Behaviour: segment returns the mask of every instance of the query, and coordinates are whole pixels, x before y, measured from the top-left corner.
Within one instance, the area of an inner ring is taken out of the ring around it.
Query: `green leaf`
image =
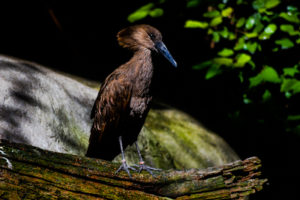
[[[187,20],[184,27],[187,28],[199,28],[204,29],[208,27],[208,23],[207,22],[203,22],[194,20]]]
[[[236,62],[234,63],[234,67],[245,67],[243,66],[251,60],[251,56],[247,54],[243,53],[239,54],[236,56]]]
[[[270,35],[265,33],[263,33],[259,35],[258,39],[261,40],[265,40],[270,39]]]
[[[163,9],[159,8],[157,8],[155,9],[151,11],[150,11],[149,15],[152,17],[154,17],[154,18],[162,16],[164,12]]]
[[[269,39],[272,34],[275,33],[276,29],[277,31],[277,27],[276,24],[270,24],[264,29],[263,33],[260,34],[259,37],[260,40],[264,40]]]
[[[221,58],[214,58],[213,61],[214,63],[219,65],[219,66],[223,65],[227,66],[231,66],[233,63],[233,59],[229,58],[225,58],[219,57]]]
[[[292,94],[289,92],[285,92],[285,96],[287,99],[291,98]]]
[[[251,16],[247,19],[246,24],[245,26],[248,31],[249,29],[253,28],[253,27],[255,24],[255,20],[254,16]]]
[[[203,14],[204,17],[211,18],[219,17],[221,15],[219,11],[217,10],[212,10],[214,11],[210,11]]]
[[[209,68],[205,76],[206,81],[207,80],[212,78],[221,73],[223,71],[219,68],[221,67],[217,65],[213,65],[213,66]]]
[[[264,102],[268,101],[271,97],[272,95],[270,91],[269,90],[265,90],[264,95],[263,93],[262,98],[263,102]]]
[[[253,8],[257,10],[261,8],[264,8],[264,1],[260,0],[256,0],[252,2],[252,4]]]
[[[242,27],[245,23],[245,21],[246,21],[244,17],[241,18],[237,21],[236,26],[238,28]]]
[[[140,20],[144,18],[148,15],[149,12],[147,11],[140,10],[142,11],[135,12],[129,15],[128,17],[128,21],[132,23],[136,21]]]
[[[244,0],[237,0],[237,5],[239,5],[245,3]]]
[[[200,0],[188,0],[186,7],[189,8],[193,7],[197,7],[200,3]]]
[[[251,59],[248,63],[252,68],[252,70],[254,70],[256,65],[255,64]]]
[[[222,16],[218,16],[220,17],[216,17],[211,20],[210,25],[211,26],[216,26],[222,23],[223,19],[222,21]]]
[[[300,39],[299,37],[296,41],[297,44],[300,44]]]
[[[232,14],[233,10],[233,8],[231,7],[229,7],[223,10],[222,11],[221,13],[223,17],[228,17]]]
[[[257,10],[270,9],[277,6],[280,2],[280,0],[254,0],[252,4],[253,8]]]
[[[299,70],[297,68],[293,67],[294,68],[283,68],[283,73],[284,71],[283,75],[285,76],[289,76],[294,77],[295,74],[299,73]]]
[[[280,25],[280,30],[286,32],[293,32],[294,30],[294,26],[290,24],[284,24]]]
[[[234,33],[230,32],[229,33],[229,40],[235,40],[236,39],[236,35]]]
[[[218,55],[224,57],[228,57],[234,54],[234,51],[230,49],[226,48],[225,48],[219,52],[218,51]]]
[[[260,44],[258,43],[257,49],[260,51],[262,51],[262,48]]]
[[[254,54],[256,51],[258,44],[257,42],[251,43],[252,42],[247,42],[246,46],[247,44],[247,50],[252,54]]]
[[[277,74],[276,70],[269,66],[265,66],[261,72],[255,76],[250,78],[249,77],[250,84],[249,88],[255,87],[256,86],[264,82],[279,83],[281,82],[281,78],[280,80],[278,73]]]
[[[294,47],[294,43],[289,39],[287,38],[283,38],[279,40],[277,40],[276,39],[275,44],[281,45],[282,50],[283,49],[287,49],[293,47]]]
[[[222,10],[227,6],[225,4],[221,3],[219,5],[218,3],[218,7],[221,11]]]
[[[281,85],[281,92],[288,92],[292,91],[294,95],[295,94],[300,92],[300,81],[296,79],[284,79]]]
[[[244,81],[243,73],[241,71],[238,76],[240,80],[241,83],[245,82]]]
[[[299,24],[300,22],[300,21],[297,15],[291,12],[286,12],[288,13],[284,12],[281,12],[279,16],[290,22]]]
[[[247,38],[248,39],[252,38],[257,37],[258,33],[257,35],[257,32],[253,32],[249,33],[245,33],[245,35]]]
[[[214,32],[212,33],[213,37],[212,40],[217,43],[220,41],[220,36],[218,32]]]
[[[199,64],[192,66],[193,69],[197,70],[201,70],[208,67],[213,65],[212,61],[210,60],[203,62]]]
[[[210,35],[214,33],[215,31],[213,29],[209,28],[207,32],[208,35]]]
[[[261,32],[264,28],[265,27],[264,24],[262,24],[260,20],[256,20],[256,24],[254,30],[253,31],[257,33]]]
[[[295,12],[293,11],[298,11],[298,8],[294,6],[289,5],[288,7],[287,5],[287,10],[290,11]]]
[[[134,12],[129,15],[127,19],[128,21],[132,23],[136,21],[140,20],[144,18],[148,15],[150,11],[154,6],[154,4],[153,3],[149,3],[141,7]]]
[[[237,50],[245,49],[244,48],[246,44],[245,43],[245,39],[242,37],[241,36],[238,40],[238,41],[235,46],[234,49],[234,50],[238,51]]]
[[[145,5],[136,10],[137,11],[147,11],[151,10],[154,6],[154,3],[149,3]]]
[[[266,15],[265,14],[262,18],[262,21],[270,22],[271,21],[270,17],[269,17]]]
[[[281,31],[289,33],[290,36],[300,35],[300,32],[299,31],[295,31],[294,28],[294,26],[290,24],[282,24],[280,27],[280,29]]]
[[[219,31],[219,34],[224,38],[228,38],[229,34],[228,29],[227,27],[223,27],[225,28],[221,31]]]
[[[287,119],[287,120],[292,121],[296,121],[300,120],[300,115],[289,115]]]
[[[280,0],[265,0],[266,4],[265,2],[265,8],[268,9],[275,7],[280,3]]]
[[[271,35],[271,34],[276,33],[274,32],[278,29],[277,28],[276,24],[270,24],[264,29],[264,33]]]

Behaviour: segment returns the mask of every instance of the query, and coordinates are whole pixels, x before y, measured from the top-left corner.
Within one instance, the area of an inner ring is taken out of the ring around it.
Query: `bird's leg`
[[[138,170],[139,174],[142,170],[145,170],[151,174],[153,177],[154,175],[152,171],[161,171],[161,169],[151,167],[144,164],[144,161],[141,155],[139,147],[136,141],[135,143],[136,147],[139,157],[139,165],[133,165],[139,168],[139,172]]]
[[[136,171],[136,169],[127,165],[125,158],[124,152],[123,149],[122,136],[119,136],[119,141],[122,157],[122,163],[121,165],[115,173],[117,174],[120,170],[122,170],[126,171],[130,178],[131,178],[131,175],[129,169],[134,170],[132,171]]]

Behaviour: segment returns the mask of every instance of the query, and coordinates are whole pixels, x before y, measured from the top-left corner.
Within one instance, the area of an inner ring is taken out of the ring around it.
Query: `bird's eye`
[[[151,33],[149,35],[152,40],[155,39],[155,35]]]

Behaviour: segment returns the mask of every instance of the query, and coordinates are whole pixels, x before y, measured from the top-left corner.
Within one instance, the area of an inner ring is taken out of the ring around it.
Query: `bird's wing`
[[[98,109],[97,107],[99,103],[101,95],[103,92],[103,91],[107,84],[107,83],[106,79],[103,84],[101,86],[96,99],[92,108],[90,118],[93,119],[95,117],[96,113],[96,112]]]
[[[111,74],[105,81],[100,90],[92,110],[91,117],[94,117],[94,122],[91,133],[91,138],[97,137],[98,142],[104,133],[116,128],[119,124],[122,116],[128,114],[130,101],[132,92],[132,86],[127,80],[116,74]]]

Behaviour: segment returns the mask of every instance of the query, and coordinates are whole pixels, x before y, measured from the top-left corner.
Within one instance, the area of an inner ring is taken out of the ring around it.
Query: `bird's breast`
[[[145,64],[140,67],[137,67],[136,72],[133,79],[134,81],[133,86],[134,94],[141,97],[146,96],[150,94],[150,90],[153,74],[153,67],[151,63],[143,63]]]
[[[149,108],[149,105],[151,101],[152,97],[132,97],[130,103],[130,116],[136,118],[142,118],[146,116],[148,112]]]

